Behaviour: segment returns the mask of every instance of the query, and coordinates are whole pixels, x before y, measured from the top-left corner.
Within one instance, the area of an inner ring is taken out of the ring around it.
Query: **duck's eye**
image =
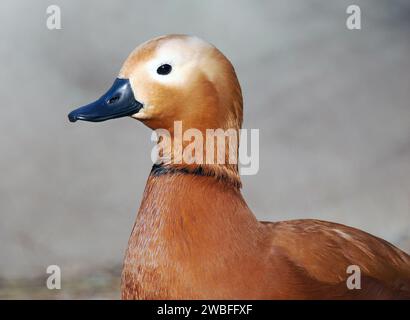
[[[168,64],[164,64],[160,66],[159,66],[157,70],[157,73],[161,75],[165,75],[169,74],[172,70],[172,66]]]

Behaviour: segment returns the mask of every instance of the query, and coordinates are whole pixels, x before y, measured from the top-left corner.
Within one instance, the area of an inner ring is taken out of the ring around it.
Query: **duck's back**
[[[274,223],[268,222],[260,222],[266,227],[275,250],[272,260],[276,260],[278,255],[287,260],[290,273],[298,274],[299,278],[293,275],[293,279],[306,279],[306,285],[302,284],[303,280],[289,284],[287,298],[321,298],[336,299],[341,298],[384,299],[410,299],[410,256],[387,242],[360,230],[340,224],[317,220],[305,219],[307,220],[293,220]],[[360,290],[355,282],[355,287],[348,287],[348,279],[353,275],[360,278]]]

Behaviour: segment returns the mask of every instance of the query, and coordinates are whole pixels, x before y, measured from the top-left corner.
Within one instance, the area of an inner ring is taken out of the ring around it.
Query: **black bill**
[[[78,120],[97,122],[128,116],[136,113],[141,109],[143,105],[135,99],[129,80],[125,79],[116,78],[111,88],[99,99],[87,105],[74,110],[68,114],[69,121],[74,122]]]

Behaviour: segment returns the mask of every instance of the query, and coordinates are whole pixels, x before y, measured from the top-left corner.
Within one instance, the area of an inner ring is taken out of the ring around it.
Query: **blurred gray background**
[[[119,298],[119,270],[150,167],[150,130],[132,119],[121,119],[97,124],[68,122],[66,115],[73,108],[95,100],[111,85],[126,57],[135,46],[155,36],[172,33],[194,34],[214,44],[230,58],[236,69],[243,89],[245,105],[245,128],[260,128],[260,170],[258,175],[243,177],[243,193],[259,219],[278,220],[298,218],[316,218],[348,224],[381,237],[410,252],[410,2],[404,0],[332,1],[321,0],[277,1],[43,1],[1,0],[0,5],[0,95],[1,99],[0,140],[0,298]],[[45,288],[46,267],[51,264],[60,265],[63,274],[62,291],[50,291]],[[349,31],[346,27],[346,6],[357,3],[362,9],[362,31]],[[46,29],[46,7],[52,4],[60,5],[62,13],[62,31]]]

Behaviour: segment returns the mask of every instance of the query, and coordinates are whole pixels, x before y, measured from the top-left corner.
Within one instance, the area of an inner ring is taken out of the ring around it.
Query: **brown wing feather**
[[[272,240],[272,246],[279,247],[292,263],[296,266],[303,269],[309,277],[325,286],[338,287],[342,290],[346,288],[346,279],[350,275],[346,273],[348,265],[359,265],[362,276],[362,287],[368,285],[367,291],[378,291],[379,297],[403,297],[410,298],[410,256],[386,241],[360,230],[340,224],[317,220],[293,220],[274,223],[261,222],[271,230]]]

